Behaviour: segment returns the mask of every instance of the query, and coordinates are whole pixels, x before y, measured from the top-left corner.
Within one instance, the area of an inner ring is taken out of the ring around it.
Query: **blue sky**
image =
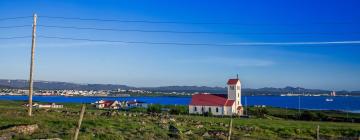
[[[154,45],[80,41],[43,38],[38,37],[37,42],[36,55],[35,80],[41,80],[62,81],[84,83],[100,83],[123,84],[134,86],[196,85],[201,86],[225,86],[226,80],[239,74],[244,87],[254,88],[296,86],[311,88],[343,90],[360,90],[360,46],[355,44],[319,45],[300,45],[228,46]],[[321,1],[308,0],[294,1],[285,0],[219,1],[196,1],[188,0],[170,1],[166,0],[150,1],[139,1],[71,0],[54,1],[46,0],[38,1],[0,0],[0,18],[31,16],[35,11],[38,15],[38,25],[45,25],[127,29],[184,31],[197,32],[237,32],[245,34],[184,34],[160,33],[121,32],[90,30],[80,30],[39,27],[36,34],[46,36],[131,41],[232,44],[263,42],[313,42],[336,41],[359,41],[360,37],[360,16],[359,1],[353,0],[337,1],[333,0]],[[24,39],[0,40],[0,79],[28,79],[31,39]],[[165,21],[195,23],[201,22],[232,23],[238,24],[165,24],[87,21],[56,19],[45,18],[41,16],[52,16],[108,19],[131,20]],[[24,36],[31,35],[31,27],[6,29],[0,28],[0,37]],[[31,25],[32,18],[0,21],[0,27],[17,25]],[[304,34],[270,34],[273,33],[300,33]],[[246,34],[247,33],[270,33],[268,34]],[[334,34],[313,34],[321,32]]]

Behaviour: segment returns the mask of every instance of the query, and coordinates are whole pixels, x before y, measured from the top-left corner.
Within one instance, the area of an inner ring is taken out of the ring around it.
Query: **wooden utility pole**
[[[317,136],[317,140],[320,140],[320,127],[321,126],[317,125],[317,131],[316,129]]]
[[[74,140],[77,140],[78,138],[79,131],[81,127],[81,125],[83,118],[86,106],[87,105],[83,104],[82,107],[79,120],[78,119],[78,124],[76,129],[75,132]]]
[[[38,15],[34,14],[33,19],[33,24],[32,39],[31,56],[30,70],[29,85],[29,97],[28,95],[29,99],[28,103],[29,105],[28,112],[28,116],[32,117],[32,103],[33,87],[33,73],[34,67],[33,69],[34,65],[34,54],[36,43],[36,30],[37,16]]]
[[[229,127],[229,131],[228,140],[231,140],[231,136],[232,126],[233,119],[231,118]]]

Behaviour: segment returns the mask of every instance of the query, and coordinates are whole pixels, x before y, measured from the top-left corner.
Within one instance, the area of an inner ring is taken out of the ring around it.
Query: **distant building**
[[[122,106],[121,105],[118,101],[116,101],[101,100],[96,102],[95,103],[95,107],[99,109],[118,109]]]
[[[330,96],[336,96],[336,92],[334,91],[333,90],[330,94]]]
[[[131,108],[138,107],[147,108],[148,107],[147,103],[139,101],[133,100],[135,101],[128,101],[126,102],[127,106],[127,108]]]
[[[99,100],[101,101],[97,101],[94,103],[96,108],[101,109],[126,109],[130,108],[139,107],[147,108],[147,103],[139,101],[134,100],[132,101],[125,101],[121,102],[117,101],[103,100]]]
[[[63,105],[55,104],[56,103],[46,104],[42,104],[34,103],[33,106],[35,108],[63,108]],[[27,107],[30,105],[28,104],[23,105]]]
[[[189,105],[189,113],[192,114],[203,114],[209,112],[214,115],[243,115],[243,108],[241,102],[241,83],[240,81],[237,77],[236,79],[229,79],[227,83],[227,90],[228,90],[227,94],[208,94],[210,93],[194,94],[192,97],[191,102]]]

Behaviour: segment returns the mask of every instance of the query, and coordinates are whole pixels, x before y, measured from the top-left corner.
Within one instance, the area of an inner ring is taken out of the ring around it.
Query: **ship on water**
[[[330,102],[334,101],[334,99],[332,98],[326,98],[325,101]],[[336,96],[336,92],[334,91],[333,90],[330,94],[330,96]]]

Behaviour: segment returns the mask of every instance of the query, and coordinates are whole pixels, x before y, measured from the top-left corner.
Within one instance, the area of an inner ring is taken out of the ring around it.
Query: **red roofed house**
[[[95,102],[96,108],[101,109],[119,109],[121,105],[120,104],[118,101],[111,101],[105,100],[102,100]]]
[[[241,102],[241,84],[240,80],[237,78],[235,79],[229,79],[227,83],[227,86],[228,90],[227,94],[208,94],[210,93],[194,94],[192,97],[191,102],[189,105],[189,113],[192,114],[202,114],[207,112],[211,112],[214,115],[243,115],[243,110]]]

